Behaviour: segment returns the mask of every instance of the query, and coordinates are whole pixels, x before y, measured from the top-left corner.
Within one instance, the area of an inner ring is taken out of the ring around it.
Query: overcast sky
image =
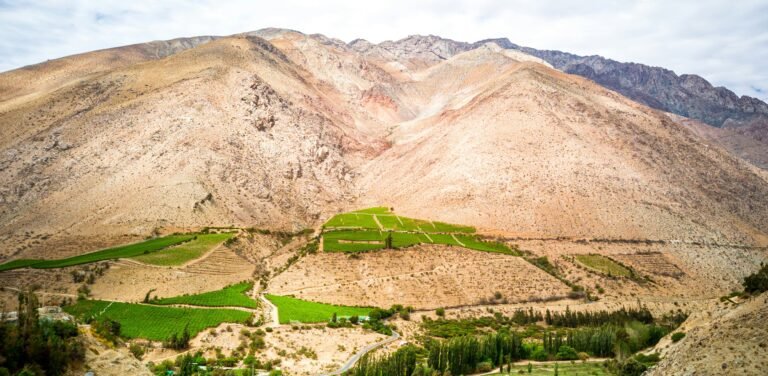
[[[572,0],[552,1],[480,0],[424,1],[410,0],[350,1],[334,0],[312,1],[282,0],[267,1],[181,0],[166,1],[150,0],[74,0],[26,1],[0,0],[0,71],[86,51],[154,40],[199,35],[226,35],[268,27],[292,28],[307,33],[320,33],[347,41],[360,37],[375,42],[398,39],[414,34],[432,34],[463,41],[472,41],[494,37],[507,37],[514,43],[541,49],[556,49],[584,55],[596,54],[622,61],[631,61],[669,68],[679,73],[697,73],[717,85],[725,86],[738,93],[768,100],[768,0],[716,0],[579,1]]]

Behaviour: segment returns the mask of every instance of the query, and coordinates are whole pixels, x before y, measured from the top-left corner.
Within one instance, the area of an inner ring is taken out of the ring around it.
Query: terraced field
[[[633,274],[631,270],[609,258],[598,254],[590,254],[586,255],[579,255],[575,256],[577,261],[587,267],[606,274],[613,276],[631,277]]]
[[[376,207],[345,213],[337,214],[324,224],[324,228],[329,230],[336,229],[367,229],[417,232],[438,233],[444,232],[457,233],[474,233],[475,229],[470,226],[465,226],[417,219],[399,216],[384,207]]]
[[[245,323],[250,319],[251,313],[239,310],[227,309],[197,309],[166,307],[93,300],[78,301],[75,305],[64,307],[64,310],[85,322],[90,318],[107,318],[121,323],[121,335],[127,338],[144,338],[157,341],[164,340],[173,334],[181,334],[186,326],[192,336],[207,328],[214,327],[224,322]]]
[[[339,316],[367,316],[372,308],[368,307],[358,307],[344,306],[312,302],[285,296],[280,296],[267,294],[266,298],[278,308],[279,322],[282,324],[287,324],[293,322],[311,323],[326,322],[330,320],[335,312]]]
[[[152,253],[193,239],[198,235],[192,234],[185,234],[181,235],[174,235],[148,240],[143,242],[110,248],[63,259],[53,260],[36,260],[26,259],[14,260],[4,264],[0,265],[0,271],[8,270],[27,267],[42,269],[59,268],[107,260],[122,258],[129,258]]]
[[[182,244],[166,248],[159,251],[133,257],[134,260],[149,264],[163,266],[178,266],[200,257],[207,252],[231,238],[236,234],[233,233],[216,233],[212,234],[201,234],[192,240]]]
[[[323,249],[328,252],[356,252],[385,249],[387,236],[392,236],[392,248],[402,248],[422,244],[442,244],[463,247],[480,251],[519,255],[516,251],[501,243],[483,241],[471,233],[475,231],[474,227],[457,225],[398,216],[385,207],[376,207],[353,212],[339,214],[333,217],[324,225],[323,240]]]
[[[226,287],[220,290],[191,295],[184,295],[175,297],[152,300],[150,304],[165,305],[179,304],[201,306],[220,307],[235,307],[258,308],[258,302],[252,299],[245,294],[252,289],[253,283],[244,282]]]
[[[611,256],[619,261],[632,267],[643,271],[649,273],[676,278],[679,278],[685,275],[683,271],[669,260],[665,255],[660,252],[643,252],[645,253],[623,254],[619,254]]]

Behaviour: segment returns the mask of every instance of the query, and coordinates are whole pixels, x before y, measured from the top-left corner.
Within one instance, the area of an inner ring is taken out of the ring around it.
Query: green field
[[[372,308],[341,306],[307,301],[286,296],[279,296],[267,294],[266,298],[274,304],[278,309],[279,322],[282,324],[288,324],[294,321],[305,323],[313,323],[328,322],[336,312],[337,316],[367,316]]]
[[[601,362],[584,362],[576,361],[574,362],[558,362],[558,375],[563,376],[595,376],[612,375],[603,367]],[[532,371],[529,375],[527,371],[527,365],[513,365],[511,375],[551,376],[555,375],[555,367],[554,363],[532,363]],[[507,375],[505,366],[505,373],[497,373],[494,375]]]
[[[590,268],[606,274],[615,276],[632,277],[632,271],[609,258],[601,255],[593,254],[587,255],[579,255],[575,256],[576,260],[580,263]]]
[[[212,234],[199,234],[194,240],[158,251],[133,257],[136,260],[144,263],[162,266],[178,266],[200,257],[207,252],[235,235],[234,233],[214,233]]]
[[[350,213],[357,213],[376,214],[389,214],[391,210],[387,207],[371,207],[373,208],[369,208],[353,211]]]
[[[186,295],[155,300],[151,301],[152,304],[165,305],[180,304],[200,306],[221,307],[235,307],[258,308],[258,302],[250,298],[245,294],[253,287],[253,283],[244,282],[223,288],[225,289],[192,295]]]
[[[474,250],[515,255],[520,255],[517,251],[511,249],[502,243],[481,241],[477,236],[473,235],[475,228],[471,227],[398,216],[385,207],[377,207],[352,212],[339,214],[331,218],[324,226],[323,239],[323,250],[329,252],[361,252],[381,249],[385,248],[385,241],[391,230],[393,248],[402,248],[420,244],[441,244],[459,246]]]
[[[457,240],[464,244],[465,248],[481,251],[516,255],[520,254],[501,243],[482,241],[472,235],[460,235],[439,234],[392,232],[393,248],[402,248],[420,244],[441,244],[457,246],[461,246]],[[388,232],[363,230],[359,231],[351,230],[332,231],[323,233],[323,249],[327,252],[357,252],[383,249]]]
[[[475,228],[468,226],[457,225],[398,216],[385,207],[376,207],[345,213],[337,214],[324,224],[324,228],[329,229],[355,229],[386,230],[435,233],[475,233]],[[381,226],[376,222],[378,220]]]
[[[29,267],[41,269],[54,268],[58,268],[113,259],[134,257],[140,255],[160,250],[164,248],[182,243],[192,239],[197,235],[191,234],[174,235],[148,240],[143,242],[110,248],[94,252],[63,259],[51,260],[16,260],[0,265],[0,271],[8,270],[25,267]]]
[[[228,309],[199,309],[164,307],[92,300],[78,301],[75,305],[63,307],[65,311],[85,321],[89,318],[107,318],[121,323],[121,336],[128,338],[144,338],[152,340],[164,340],[174,333],[181,334],[187,324],[189,331],[192,336],[207,328],[216,326],[223,322],[244,323],[250,319],[251,313],[243,311]]]
[[[327,228],[349,228],[372,229],[379,229],[378,223],[377,225],[372,214],[360,213],[341,213],[343,214],[338,214],[331,218],[324,226]]]

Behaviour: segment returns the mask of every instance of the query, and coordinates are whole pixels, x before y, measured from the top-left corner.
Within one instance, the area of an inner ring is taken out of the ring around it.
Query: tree
[[[40,320],[37,313],[38,303],[36,295],[30,291],[19,293],[18,300],[18,320],[15,325],[0,319],[0,375],[6,374],[23,375],[50,375],[57,376],[62,374],[67,370],[69,363],[83,361],[85,350],[78,336],[78,331],[75,325],[67,322]]]
[[[388,233],[387,237],[385,239],[385,248],[388,249],[393,249],[392,233],[391,229]]]
[[[332,316],[331,322],[336,323],[337,321],[337,314],[335,311]]]

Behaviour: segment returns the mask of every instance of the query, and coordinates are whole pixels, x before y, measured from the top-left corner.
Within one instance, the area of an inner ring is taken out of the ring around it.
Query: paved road
[[[323,376],[329,376],[340,375],[352,368],[355,364],[358,361],[366,354],[371,351],[385,345],[397,340],[401,337],[397,332],[393,331],[391,336],[388,338],[379,342],[367,346],[354,355],[339,369],[333,372],[322,375]]]

